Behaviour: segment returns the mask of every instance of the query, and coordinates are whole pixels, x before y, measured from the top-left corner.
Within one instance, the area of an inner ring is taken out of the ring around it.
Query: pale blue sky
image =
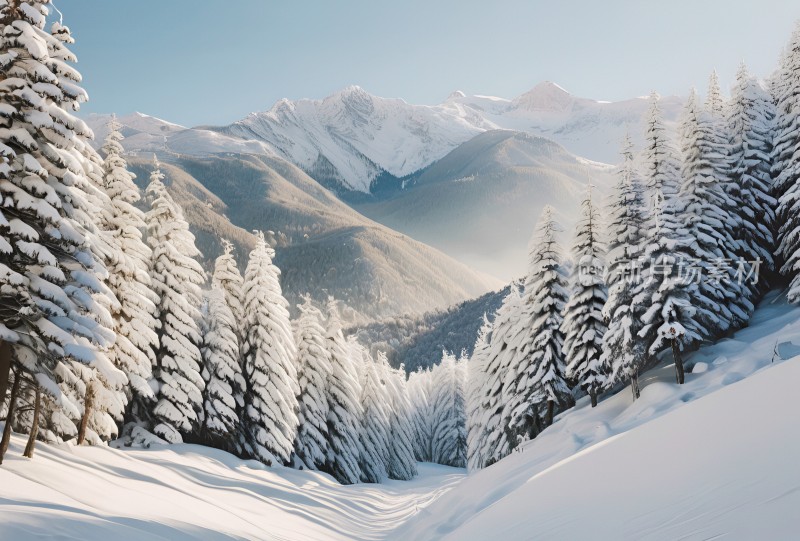
[[[512,98],[543,80],[553,80],[576,95],[604,100],[617,100],[645,94],[654,89],[664,94],[685,94],[692,84],[704,88],[709,72],[715,67],[727,89],[742,58],[756,75],[766,75],[774,69],[779,54],[800,15],[798,0],[565,1],[385,0],[293,0],[282,2],[259,0],[54,0],[77,41],[74,47],[91,101],[83,111],[125,114],[136,110],[188,125],[229,123],[252,111],[268,109],[279,98],[321,98],[349,84],[357,84],[374,94],[425,104],[439,103],[453,90]]]

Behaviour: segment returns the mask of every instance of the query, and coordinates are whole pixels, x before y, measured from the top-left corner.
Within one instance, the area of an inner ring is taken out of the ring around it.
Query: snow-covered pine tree
[[[563,347],[564,336],[562,329],[564,307],[569,300],[565,272],[561,262],[562,254],[556,238],[556,233],[559,229],[554,216],[554,210],[549,205],[544,208],[529,245],[529,269],[521,302],[522,306],[517,329],[519,349],[508,368],[504,384],[504,417],[511,448],[516,447],[520,439],[533,438],[536,434],[542,407],[546,408],[544,423],[546,427],[552,423],[556,409],[565,409],[573,405],[573,399],[565,377],[566,368]]]
[[[709,268],[710,274],[707,278],[714,282],[719,281],[727,292],[727,303],[732,315],[731,327],[738,328],[748,320],[754,308],[749,286],[737,278],[738,261],[745,249],[744,240],[733,236],[742,226],[741,209],[745,206],[744,199],[745,195],[740,184],[733,174],[734,161],[731,154],[733,139],[728,120],[730,107],[721,94],[717,74],[714,70],[710,77],[705,109],[708,117],[704,120],[708,125],[708,151],[706,158],[713,171],[716,182],[714,193],[719,194],[719,208],[725,221],[719,229],[721,234],[726,238],[726,242],[718,246],[722,257],[712,261]]]
[[[603,346],[600,360],[601,364],[610,368],[612,374],[630,381],[634,399],[638,397],[638,374],[644,364],[647,349],[637,334],[642,326],[641,317],[647,307],[647,299],[634,296],[641,287],[641,260],[647,233],[647,210],[641,182],[635,166],[633,145],[630,138],[626,136],[622,150],[623,160],[608,208],[608,252],[606,256],[606,282],[608,286],[608,298],[603,309],[604,320],[608,327],[603,337]]]
[[[683,180],[679,194],[679,219],[690,243],[687,247],[689,251],[685,263],[694,265],[699,275],[692,287],[686,289],[691,302],[696,309],[696,317],[704,330],[701,334],[702,339],[711,338],[746,320],[747,316],[737,301],[737,284],[731,283],[730,258],[735,244],[728,232],[734,224],[728,210],[735,205],[726,192],[728,163],[726,143],[718,131],[719,121],[707,111],[698,106],[696,93],[692,89],[685,109],[681,127],[681,143],[683,156],[682,173]]]
[[[429,400],[429,392],[431,376],[429,370],[424,370],[420,367],[409,375],[407,385],[412,411],[411,418],[414,430],[414,451],[416,460],[426,462],[431,460],[430,448],[431,444],[431,416]]]
[[[72,359],[64,363],[64,368],[73,372],[58,382],[63,389],[74,396],[83,407],[77,430],[77,444],[82,444],[87,438],[94,443],[116,437],[117,433],[116,421],[121,421],[127,401],[126,388],[129,379],[109,380],[102,372],[92,368],[88,370]],[[116,249],[110,241],[110,233],[106,231],[103,217],[111,206],[111,201],[104,189],[102,159],[90,145],[87,138],[74,138],[71,157],[80,167],[87,181],[75,188],[82,190],[86,205],[73,205],[74,218],[86,230],[86,242],[97,260],[107,264],[113,259]],[[106,310],[89,312],[90,316],[103,326],[112,329],[116,326],[110,313],[119,311],[120,305],[112,291],[107,287],[108,273],[104,265],[95,265],[92,269],[95,278],[103,284],[103,291],[93,294],[94,300]],[[53,60],[67,65],[77,62],[76,58],[67,47],[74,43],[69,28],[56,21],[51,26],[50,34],[54,39],[48,42],[48,52]],[[78,110],[81,99],[64,95],[59,105],[65,109]],[[45,422],[59,414],[48,407],[57,407],[54,402],[45,396],[46,409],[43,416]],[[70,427],[67,433],[59,432],[58,425],[50,423],[56,430],[54,436],[59,440],[69,439],[74,435]],[[80,287],[80,283],[76,282],[70,285]],[[73,385],[78,379],[82,384]],[[103,350],[108,355],[108,347]]]
[[[592,407],[597,406],[597,396],[607,385],[611,369],[601,358],[603,337],[607,329],[602,313],[607,297],[606,283],[603,276],[605,248],[600,235],[600,219],[597,209],[592,201],[592,193],[590,184],[587,198],[582,203],[582,217],[577,226],[572,253],[574,264],[570,285],[570,298],[565,306],[562,327],[564,338],[564,353],[566,365],[565,376],[590,395]]]
[[[707,111],[714,117],[722,118],[725,113],[725,100],[722,94],[717,73],[716,70],[712,70],[709,80],[705,106]]]
[[[378,358],[378,367],[382,369],[384,379],[390,399],[389,408],[390,412],[389,419],[389,453],[387,473],[390,479],[403,480],[409,480],[417,475],[417,469],[413,447],[414,429],[411,417],[412,409],[407,387],[404,367],[395,370],[390,367],[385,356],[381,353]]]
[[[757,79],[748,74],[746,66],[742,63],[737,74],[737,79],[732,94],[728,122],[732,142],[730,152],[732,163],[731,176],[739,191],[738,223],[732,234],[740,247],[737,255],[744,261],[760,261],[759,273],[774,271],[773,253],[775,249],[774,237],[776,200],[772,195],[772,158],[775,116],[775,109],[770,96]],[[745,276],[740,277],[749,301],[754,303],[765,288],[766,280],[755,280],[756,276],[746,277],[747,272],[755,269],[746,269]]]
[[[0,339],[14,343],[14,358],[19,370],[32,375],[39,386],[70,414],[78,413],[78,405],[71,403],[58,388],[53,372],[60,357],[90,365],[111,385],[118,387],[127,383],[124,374],[117,370],[102,351],[114,342],[114,334],[104,325],[111,317],[99,296],[109,293],[97,277],[105,275],[105,269],[88,242],[96,234],[88,217],[96,212],[88,193],[90,187],[77,153],[91,133],[86,124],[66,110],[77,109],[87,96],[80,86],[81,75],[67,63],[75,60],[65,44],[44,30],[48,9],[46,0],[21,1],[0,3],[0,25],[4,30],[0,43],[0,66],[5,77],[0,90],[0,193],[2,200],[0,273],[4,309],[0,311]],[[2,370],[10,371],[10,364],[6,361]]]
[[[223,253],[216,258],[212,279],[212,283],[218,283],[224,292],[226,300],[237,323],[237,333],[240,343],[240,348],[243,343],[246,333],[242,294],[243,286],[243,279],[233,254],[233,244],[226,239],[222,239]]]
[[[503,416],[504,408],[504,381],[510,362],[517,353],[517,343],[512,341],[518,339],[519,322],[522,305],[522,301],[518,285],[512,282],[509,294],[505,297],[494,318],[492,334],[486,359],[486,373],[480,394],[483,417],[481,421],[484,430],[480,437],[477,453],[485,460],[481,467],[492,464],[512,451],[508,446],[506,435],[507,431]]]
[[[245,412],[242,420],[244,435],[244,454],[270,465],[289,463],[297,433],[298,423],[298,386],[295,362],[297,352],[289,317],[288,304],[282,293],[279,280],[280,270],[272,263],[275,253],[267,243],[262,232],[258,232],[256,244],[250,255],[244,278],[243,293],[247,332],[243,353],[244,363],[244,374],[247,385],[245,397]]]
[[[239,429],[240,421],[238,413],[243,410],[246,382],[243,378],[237,332],[239,326],[226,300],[224,291],[216,280],[206,295],[206,313],[202,345],[204,390],[203,391],[204,417],[202,428],[202,439],[210,445],[231,452],[238,452],[240,439]]]
[[[384,365],[388,366],[386,355],[382,351],[378,352],[377,363],[365,348],[361,355],[364,363],[363,378],[361,389],[361,406],[363,411],[361,437],[361,479],[366,483],[379,483],[388,476],[389,449],[389,439],[391,428],[389,424],[392,411],[392,398],[385,377]],[[408,441],[413,446],[414,441]]]
[[[343,335],[341,322],[335,300],[330,298],[327,305],[326,346],[331,359],[332,372],[327,387],[329,408],[328,419],[329,449],[325,469],[343,484],[357,483],[361,477],[360,459],[361,455],[360,443],[361,417],[359,370],[355,363],[361,361],[354,350],[360,347],[346,341]]]
[[[687,344],[695,343],[707,335],[707,330],[698,322],[696,309],[691,300],[698,297],[696,278],[692,278],[692,273],[697,271],[689,246],[692,242],[680,224],[680,216],[676,206],[680,204],[676,197],[654,208],[652,219],[655,228],[650,231],[643,253],[646,264],[642,270],[641,285],[637,289],[632,303],[634,307],[641,305],[647,307],[642,317],[642,326],[637,335],[642,340],[648,360],[653,358],[664,348],[672,345],[678,383],[683,383],[683,373],[680,352]],[[613,366],[612,380],[631,379],[634,399],[639,397],[638,379],[632,376],[641,367],[629,361],[638,359],[637,355],[621,357]]]
[[[118,309],[112,312],[117,340],[109,352],[111,360],[127,374],[130,384],[129,420],[135,425],[148,426],[155,396],[150,383],[158,345],[157,295],[153,292],[149,269],[152,252],[143,239],[142,232],[146,226],[143,212],[135,206],[141,199],[139,190],[123,156],[121,125],[112,117],[108,135],[101,150],[105,157],[103,164],[104,186],[111,203],[103,215],[110,244],[115,248],[113,255],[106,263],[109,270],[107,284],[119,302]]]
[[[361,401],[363,414],[361,437],[362,445],[361,468],[363,482],[376,483],[380,482],[388,476],[388,465],[390,454],[390,417],[392,413],[392,396],[389,391],[389,382],[385,381],[386,376],[384,365],[388,368],[384,352],[378,352],[377,364],[368,351],[362,349],[363,375]]]
[[[800,151],[800,24],[798,24],[784,53],[774,86],[777,114],[777,121],[773,154],[773,171],[775,191],[779,203],[776,216],[779,225],[777,237],[778,247],[776,253],[781,260],[780,272],[791,281],[787,295],[790,302],[796,303],[800,302],[800,161],[797,156]]]
[[[653,201],[655,197],[662,197],[667,200],[677,193],[680,181],[680,162],[667,129],[664,124],[659,104],[660,96],[654,91],[650,96],[650,107],[645,122],[645,145],[642,151],[642,164],[644,168],[644,184],[647,189],[647,205],[651,210],[658,202]]]
[[[297,366],[299,393],[298,397],[299,409],[298,418],[299,422],[297,437],[295,443],[295,454],[305,467],[317,470],[325,465],[329,450],[327,423],[329,411],[327,388],[332,372],[330,356],[326,343],[323,314],[313,303],[309,295],[305,295],[303,304],[299,305],[300,315],[295,324],[295,340],[297,344]]]
[[[466,467],[466,425],[464,369],[451,353],[444,351],[441,362],[432,371],[434,391],[433,399],[432,446],[432,460],[437,463],[457,467]]]
[[[484,415],[481,392],[486,378],[486,363],[490,347],[490,340],[492,329],[492,324],[484,313],[483,323],[479,331],[470,361],[467,365],[467,395],[466,399],[467,439],[467,466],[470,471],[479,470],[486,461],[486,457],[481,454],[481,441],[484,437],[485,429],[483,422]]]
[[[151,267],[152,287],[158,298],[158,309],[160,325],[159,346],[154,376],[158,387],[157,402],[153,410],[154,424],[152,430],[156,435],[171,443],[178,443],[197,434],[202,423],[204,382],[202,376],[201,338],[198,323],[200,316],[199,308],[201,297],[200,285],[205,281],[204,271],[195,258],[200,255],[181,209],[167,191],[159,165],[156,161],[145,193],[151,206],[145,215],[148,233],[147,241],[152,250]]]

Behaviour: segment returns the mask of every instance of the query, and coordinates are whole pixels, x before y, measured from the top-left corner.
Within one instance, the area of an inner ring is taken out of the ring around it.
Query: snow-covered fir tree
[[[608,386],[608,380],[611,370],[601,357],[604,335],[607,329],[602,313],[607,297],[606,283],[603,276],[605,248],[600,235],[600,217],[592,199],[591,185],[588,196],[582,203],[583,214],[577,226],[572,253],[574,265],[570,282],[570,297],[564,309],[564,319],[562,325],[564,336],[564,353],[566,365],[566,377],[584,390],[590,396],[592,407],[596,406],[598,394]]]
[[[800,302],[800,161],[797,156],[800,145],[800,24],[794,32],[783,56],[775,81],[774,90],[777,112],[777,119],[773,155],[773,171],[775,191],[779,203],[776,216],[779,225],[777,235],[778,248],[776,253],[781,261],[780,272],[791,281],[787,295],[790,301],[794,303]]]
[[[736,227],[732,233],[739,246],[737,255],[745,262],[761,261],[759,263],[747,263],[748,268],[742,268],[743,276],[738,276],[736,281],[742,281],[744,286],[742,290],[751,302],[755,302],[760,292],[764,291],[766,282],[762,273],[768,273],[774,270],[773,253],[775,249],[774,237],[776,200],[772,194],[772,158],[775,116],[775,109],[770,96],[757,79],[748,74],[746,66],[741,64],[731,98],[728,120],[731,142],[730,152],[732,181],[737,187],[739,192]],[[759,265],[760,280],[755,274],[754,265]]]
[[[659,104],[660,98],[658,94],[653,92],[650,97],[650,105],[645,122],[645,144],[642,150],[642,163],[644,170],[643,181],[647,191],[647,198],[646,202],[649,208],[662,203],[653,200],[657,197],[668,199],[677,193],[680,182],[680,162],[668,131],[664,124]]]
[[[200,286],[205,280],[204,272],[196,258],[200,253],[181,209],[167,191],[159,165],[156,160],[146,192],[151,209],[144,215],[148,233],[147,241],[152,250],[151,267],[152,287],[158,298],[158,310],[160,325],[159,346],[154,374],[158,386],[157,401],[153,411],[155,425],[151,431],[168,442],[177,443],[198,434],[203,419],[203,397],[202,358],[200,350],[201,338],[198,323],[201,316],[199,310],[201,295]]]
[[[363,481],[374,483],[380,482],[388,476],[388,460],[390,456],[390,418],[392,414],[392,396],[389,391],[389,383],[384,380],[386,376],[384,366],[388,364],[383,353],[379,351],[377,363],[368,352],[362,348],[363,376],[361,393],[361,402],[363,411],[361,437],[362,445],[361,468]]]
[[[486,363],[489,351],[492,324],[484,313],[483,323],[479,331],[470,361],[467,365],[466,417],[467,427],[467,467],[471,472],[481,468],[486,461],[486,457],[481,454],[481,441],[484,436],[485,430],[483,423],[483,410],[481,393],[486,379]]]
[[[233,254],[233,244],[226,239],[222,239],[223,252],[215,261],[214,269],[212,279],[212,283],[217,284],[222,288],[227,302],[232,312],[237,323],[237,336],[240,342],[240,348],[243,343],[246,332],[242,293],[243,287],[243,279]]]
[[[504,408],[504,383],[509,364],[517,352],[517,344],[513,340],[518,339],[520,313],[522,309],[522,300],[518,285],[512,282],[509,294],[505,297],[494,318],[491,339],[486,356],[485,375],[480,393],[481,397],[482,421],[483,431],[480,435],[476,452],[484,461],[481,467],[491,464],[510,453],[506,438],[507,428],[503,418]]]
[[[383,377],[386,383],[390,399],[389,432],[389,456],[387,466],[388,477],[397,480],[409,480],[417,475],[417,468],[414,453],[414,429],[411,417],[412,407],[408,392],[404,366],[397,369],[392,369],[386,360],[385,356],[380,354],[378,365],[383,371]]]
[[[297,346],[297,366],[299,393],[298,398],[299,409],[298,416],[299,425],[295,445],[295,454],[304,466],[311,469],[319,469],[325,465],[329,450],[327,422],[329,411],[327,388],[332,372],[330,356],[326,343],[323,313],[313,303],[310,296],[306,296],[303,303],[299,305],[300,315],[295,324],[295,339]]]
[[[89,194],[91,187],[78,156],[91,133],[86,124],[67,111],[77,109],[87,96],[80,86],[81,75],[68,64],[75,61],[66,44],[44,30],[49,2],[31,0],[0,4],[0,21],[4,30],[0,43],[0,60],[6,84],[0,91],[0,139],[2,154],[0,165],[0,194],[2,198],[2,217],[0,221],[0,277],[3,307],[0,311],[0,338],[15,345],[14,359],[17,369],[35,377],[37,388],[42,388],[66,412],[75,413],[82,404],[74,404],[59,390],[53,371],[61,358],[88,364],[110,385],[118,387],[127,382],[124,374],[115,368],[104,352],[114,342],[114,333],[107,327],[111,317],[101,297],[109,294],[99,278],[107,275],[104,266],[91,247],[90,239],[96,236],[91,218],[99,212]]]
[[[417,371],[413,372],[409,375],[407,385],[412,411],[411,419],[414,431],[414,451],[417,461],[431,461],[430,445],[431,441],[431,415],[429,399],[431,378],[429,371],[419,367]]]
[[[729,263],[734,243],[728,232],[734,224],[728,210],[734,206],[726,192],[728,163],[725,142],[717,131],[720,122],[709,112],[698,106],[696,93],[692,91],[686,105],[681,127],[681,143],[683,156],[681,188],[679,194],[679,216],[681,225],[688,237],[688,258],[681,263],[699,273],[689,289],[689,298],[696,310],[696,317],[703,330],[700,337],[709,338],[727,330],[747,318],[737,301],[736,283],[732,283]]]
[[[712,70],[709,80],[708,88],[705,105],[706,109],[713,117],[722,118],[725,112],[725,101],[720,87],[719,80],[716,70]]]
[[[109,132],[101,150],[105,157],[103,164],[104,186],[111,202],[104,215],[104,228],[109,234],[109,240],[115,249],[112,257],[106,262],[109,272],[107,283],[119,302],[118,309],[112,312],[117,339],[110,351],[111,360],[127,374],[130,382],[131,402],[129,406],[129,416],[133,423],[148,424],[155,396],[150,383],[158,345],[157,295],[153,291],[149,270],[152,252],[143,239],[142,232],[145,228],[144,213],[134,205],[142,199],[139,190],[123,156],[121,125],[113,118],[109,125]]]
[[[88,440],[95,443],[117,437],[116,421],[122,421],[127,398],[125,388],[128,383],[128,377],[111,379],[93,367],[89,370],[76,361],[66,361],[63,366],[72,372],[72,378],[62,379],[58,383],[72,395],[77,391],[76,400],[84,406],[78,423],[77,441],[79,445]],[[73,206],[75,219],[86,229],[86,241],[96,258],[106,264],[112,260],[117,250],[110,240],[110,232],[106,230],[106,221],[103,217],[111,206],[111,201],[104,189],[102,160],[85,138],[76,138],[70,156],[79,163],[87,181],[82,186],[87,203],[84,207]],[[106,286],[109,276],[106,268],[98,265],[92,269],[96,279],[102,281],[104,290],[93,297],[106,310],[89,312],[90,316],[103,326],[113,330],[116,325],[110,314],[119,311],[120,304],[113,292]],[[51,26],[50,33],[54,39],[48,43],[48,51],[52,58],[65,64],[72,64],[78,60],[67,48],[74,42],[69,29],[56,20]],[[77,110],[80,99],[73,99],[65,95],[61,108]],[[67,434],[56,432],[55,436],[60,440],[68,439],[73,433]],[[57,412],[47,411],[45,417],[56,418]],[[67,287],[80,287],[80,283],[76,282]],[[109,348],[103,348],[105,353],[109,355]],[[81,385],[73,385],[78,380],[82,381]],[[56,403],[48,399],[47,405]]]
[[[563,349],[564,336],[562,328],[564,308],[568,300],[567,281],[562,263],[562,253],[556,237],[559,227],[555,220],[553,207],[545,206],[529,245],[529,268],[525,283],[516,333],[519,337],[513,340],[519,347],[505,374],[503,394],[504,398],[504,424],[507,428],[508,442],[512,450],[523,439],[529,439],[536,435],[539,424],[539,418],[544,412],[544,426],[550,426],[557,408],[562,410],[574,404],[566,378],[566,367]]]
[[[682,383],[683,375],[679,354],[686,345],[700,341],[707,331],[697,320],[697,310],[692,304],[692,299],[698,296],[697,278],[692,275],[698,269],[693,265],[690,248],[691,240],[681,225],[677,197],[654,207],[652,219],[655,228],[650,231],[643,250],[643,258],[647,261],[642,270],[641,281],[632,303],[634,307],[641,305],[647,307],[642,316],[642,327],[638,333],[646,357],[642,364],[646,365],[664,348],[672,345],[676,364],[676,378]],[[617,380],[630,379],[634,399],[639,397],[638,371],[643,366],[638,363],[638,355],[634,353],[614,361],[612,379]]]
[[[233,452],[238,452],[240,440],[239,428],[240,424],[239,412],[243,411],[245,383],[240,362],[240,354],[237,333],[238,325],[225,297],[225,293],[217,281],[206,294],[206,310],[202,345],[204,390],[203,392],[204,418],[202,429],[202,439],[213,446]]]
[[[343,335],[341,322],[335,300],[330,298],[327,305],[326,347],[331,359],[332,372],[327,386],[329,407],[328,420],[329,448],[325,469],[345,485],[358,482],[361,477],[360,459],[361,415],[359,368],[355,363],[360,361],[360,347],[348,342]]]
[[[432,460],[437,463],[457,467],[466,467],[466,421],[465,398],[465,367],[463,362],[456,360],[455,356],[448,352],[443,352],[442,360],[432,371],[433,383]]]
[[[638,375],[644,364],[647,349],[637,335],[642,327],[641,318],[647,307],[647,300],[643,295],[635,296],[642,283],[641,269],[643,249],[647,234],[648,215],[641,182],[635,166],[633,146],[630,138],[626,136],[622,151],[623,159],[608,207],[608,251],[606,257],[606,281],[608,289],[608,297],[603,309],[604,320],[607,324],[600,360],[601,364],[611,369],[611,374],[621,379],[630,380],[634,397],[638,397]]]
[[[269,465],[289,463],[297,433],[298,423],[298,385],[295,361],[297,352],[288,312],[288,303],[283,296],[279,280],[280,270],[273,264],[274,250],[268,245],[262,232],[258,232],[256,244],[250,255],[244,278],[243,294],[247,331],[243,352],[244,364],[244,374],[247,385],[245,397],[245,411],[242,419],[244,438],[243,447],[245,455],[261,461]]]

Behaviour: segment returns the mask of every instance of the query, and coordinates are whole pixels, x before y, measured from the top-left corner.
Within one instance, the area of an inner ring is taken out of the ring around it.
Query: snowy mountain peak
[[[459,90],[457,90],[449,94],[449,95],[445,101],[447,102],[461,99],[466,97],[465,93]]]
[[[489,96],[471,95],[456,90],[441,104],[430,106],[410,104],[399,98],[376,97],[357,85],[346,87],[323,99],[280,100],[269,111],[257,113],[216,131],[241,139],[259,141],[318,180],[347,189],[369,192],[375,179],[385,174],[400,178],[413,174],[430,165],[464,142],[487,130],[506,129],[525,132],[553,139],[575,153],[595,161],[611,163],[617,160],[620,141],[626,131],[631,131],[636,138],[647,103],[641,100],[630,100],[608,104],[574,96],[554,82],[545,81],[513,100]],[[674,99],[662,101],[667,122],[677,117],[678,104]]]
[[[572,105],[575,99],[569,92],[557,84],[550,81],[545,81],[538,84],[532,89],[516,98],[513,103],[518,108],[530,111],[565,111]]]

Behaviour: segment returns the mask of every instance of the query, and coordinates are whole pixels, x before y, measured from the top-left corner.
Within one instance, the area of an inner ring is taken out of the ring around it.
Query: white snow
[[[785,304],[772,293],[757,311],[748,329],[685,358],[687,366],[705,362],[706,372],[687,374],[686,385],[676,386],[671,364],[642,376],[642,397],[633,404],[627,388],[591,409],[585,398],[521,451],[478,473],[465,476],[462,470],[421,463],[419,477],[410,482],[341,486],[326,475],[238,460],[226,453],[192,445],[155,446],[149,450],[38,445],[34,460],[21,459],[23,438],[16,435],[0,472],[0,538],[23,541],[43,538],[94,540],[191,539],[507,539],[787,539],[794,538],[800,524],[796,511],[800,505],[800,427],[793,402],[800,373],[800,310]]]
[[[147,450],[119,450],[103,447],[38,446],[34,460],[21,459],[24,438],[15,436],[0,472],[0,538],[16,540],[40,539],[43,532],[55,539],[137,541],[154,539],[174,541],[196,539],[293,539],[316,540],[347,539],[380,539],[463,478],[463,470],[428,464],[421,465],[422,475],[412,482],[389,481],[380,485],[340,485],[325,474],[279,467],[268,468],[255,461],[241,461],[224,452],[198,446],[181,444]]]
[[[777,344],[800,340],[800,310],[775,300],[773,293],[755,314],[750,327],[725,340],[687,357],[686,364],[708,363],[707,372],[687,374],[685,386],[675,385],[672,364],[642,375],[642,397],[633,404],[627,388],[591,409],[586,397],[519,452],[471,476],[394,534],[399,539],[659,539],[794,539],[800,523],[796,511],[800,505],[800,427],[793,404],[796,382],[800,380],[800,358],[798,348],[782,347],[793,355],[786,360]]]

